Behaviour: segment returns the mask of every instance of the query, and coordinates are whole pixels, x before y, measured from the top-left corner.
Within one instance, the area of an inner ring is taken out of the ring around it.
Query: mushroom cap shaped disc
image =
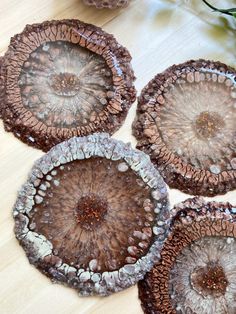
[[[105,32],[101,28],[75,20],[60,20],[58,21],[49,21],[39,24],[27,25],[22,33],[18,34],[13,37],[6,53],[0,64],[0,82],[4,89],[5,93],[0,92],[0,113],[7,131],[11,131],[19,138],[28,144],[46,151],[56,144],[74,136],[83,136],[98,132],[107,132],[111,134],[117,130],[123,122],[132,103],[135,99],[136,93],[133,85],[134,77],[133,71],[130,63],[131,57],[128,51],[117,42],[113,36]]]
[[[132,285],[142,278],[159,258],[159,254],[169,226],[169,209],[166,186],[161,176],[151,163],[149,157],[143,153],[133,149],[128,145],[110,138],[105,134],[95,134],[87,137],[73,138],[54,147],[35,164],[26,183],[21,190],[14,208],[15,230],[16,236],[26,253],[30,262],[35,265],[38,269],[55,281],[63,283],[75,289],[82,295],[91,295],[95,294],[106,295],[119,291]]]
[[[160,260],[139,284],[139,296],[141,300],[143,309],[146,314],[184,314],[188,313],[201,314],[216,314],[225,313],[232,314],[236,312],[236,208],[228,203],[220,203],[214,202],[206,203],[202,198],[193,198],[177,205],[171,213],[171,223],[170,232],[163,247]]]
[[[147,152],[169,186],[190,194],[213,196],[217,194],[223,194],[236,187],[236,71],[222,63],[202,60],[191,61],[178,65],[174,65],[155,77],[143,90],[138,102],[137,117],[132,129],[138,141],[137,148]]]

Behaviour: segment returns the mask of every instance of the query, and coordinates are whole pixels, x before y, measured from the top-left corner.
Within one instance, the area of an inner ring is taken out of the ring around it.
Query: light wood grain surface
[[[85,6],[80,0],[0,0],[0,54],[4,53],[7,48],[10,37],[21,31],[27,23],[41,22],[48,19],[75,18],[101,26],[107,31],[114,34],[120,43],[129,49],[133,57],[133,67],[137,78],[136,85],[138,92],[157,73],[163,70],[170,65],[194,58],[208,58],[222,61],[235,66],[236,62],[236,33],[231,27],[236,27],[231,20],[227,20],[212,12],[205,7],[200,0],[191,1],[139,0],[133,0],[128,8],[110,11],[97,9]],[[16,139],[13,135],[6,133],[0,122],[0,314],[60,314],[65,313],[108,314],[141,314],[142,312],[137,295],[137,287],[132,287],[120,293],[104,298],[93,297],[89,298],[80,298],[73,290],[54,284],[29,264],[23,250],[15,239],[13,229],[12,208],[16,198],[17,192],[23,183],[34,161],[42,155],[41,151],[28,147]],[[135,115],[136,103],[131,109],[124,125],[113,137],[132,143],[135,147],[135,141],[131,134],[131,124]],[[187,198],[187,195],[171,189],[170,198],[172,205]],[[226,195],[214,198],[218,200],[226,200],[236,203],[236,192],[231,192]],[[228,7],[236,1],[221,1],[210,1]]]

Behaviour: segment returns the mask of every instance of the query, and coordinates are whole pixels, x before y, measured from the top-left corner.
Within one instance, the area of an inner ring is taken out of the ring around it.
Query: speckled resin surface
[[[129,145],[112,139],[107,134],[97,134],[82,138],[73,138],[54,147],[34,165],[27,182],[22,188],[14,208],[15,230],[16,236],[23,247],[31,263],[53,280],[67,285],[75,289],[82,295],[91,295],[95,294],[106,295],[119,291],[134,284],[144,276],[159,259],[159,253],[167,232],[169,221],[169,208],[165,183],[150,161],[149,157],[143,153],[133,149]]]

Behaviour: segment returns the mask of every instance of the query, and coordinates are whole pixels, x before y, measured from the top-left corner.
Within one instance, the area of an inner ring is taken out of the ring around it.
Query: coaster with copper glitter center
[[[236,187],[236,71],[221,63],[202,60],[198,60],[172,66],[162,73],[157,75],[143,90],[138,102],[137,117],[133,125],[133,132],[139,142],[136,147],[148,153],[169,186],[190,194],[213,196],[217,194],[223,194]]]
[[[105,8],[114,9],[128,6],[131,0],[84,0],[84,2],[85,4],[95,6],[100,9],[103,8]]]
[[[236,312],[236,208],[228,203],[220,203],[214,202],[206,203],[202,198],[192,198],[176,206],[172,212],[170,232],[161,252],[161,259],[139,284],[139,294],[144,312],[147,314],[159,313],[160,314],[184,314],[188,313],[201,314],[216,314],[225,313],[232,314]]]
[[[63,283],[75,289],[82,295],[91,295],[95,294],[106,295],[119,291],[134,284],[144,276],[159,259],[159,254],[169,226],[169,209],[166,186],[161,176],[151,163],[149,158],[146,154],[133,149],[128,145],[110,138],[105,134],[95,134],[87,137],[73,138],[54,147],[35,164],[26,183],[21,190],[14,208],[15,230],[16,236],[26,253],[30,262],[54,281]]]
[[[133,71],[130,63],[131,57],[127,49],[118,44],[114,37],[96,26],[84,23],[78,20],[62,20],[58,21],[49,21],[39,24],[27,25],[23,32],[13,37],[6,53],[0,64],[0,73],[1,89],[4,85],[4,93],[0,92],[0,115],[4,121],[5,129],[14,133],[18,138],[30,145],[46,151],[54,145],[71,137],[88,135],[92,133],[105,131],[111,134],[117,130],[123,122],[132,103],[135,99],[136,93],[133,85],[134,77]]]

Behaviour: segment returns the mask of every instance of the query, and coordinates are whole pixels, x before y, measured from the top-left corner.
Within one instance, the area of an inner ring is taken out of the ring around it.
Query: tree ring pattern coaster
[[[206,202],[200,198],[189,199],[175,207],[171,215],[171,223],[170,232],[162,250],[160,260],[139,284],[139,296],[141,300],[143,309],[146,314],[156,313],[163,314],[184,314],[188,313],[201,314],[215,314],[226,313],[231,314],[236,313],[236,262],[235,258],[236,252],[236,208],[228,203]]]
[[[136,147],[148,153],[169,186],[190,194],[213,196],[217,194],[223,194],[236,187],[236,71],[222,63],[202,60],[191,61],[178,65],[174,65],[155,77],[143,90],[138,102],[137,117],[133,125],[133,132],[139,142]]]
[[[30,145],[46,151],[56,144],[74,136],[83,136],[98,132],[114,133],[122,124],[132,103],[136,97],[136,92],[133,85],[134,77],[133,71],[130,63],[131,57],[127,49],[118,44],[114,37],[96,26],[84,23],[78,20],[61,20],[59,21],[49,21],[39,24],[27,25],[23,32],[13,37],[6,53],[1,63],[0,80],[4,85],[5,93],[0,93],[0,115],[4,121],[5,129],[12,132],[23,141]]]
[[[95,134],[87,137],[70,139],[54,147],[35,164],[26,183],[21,189],[14,208],[15,230],[16,236],[25,251],[30,262],[54,281],[62,283],[77,290],[82,295],[107,295],[121,290],[134,284],[144,276],[159,259],[159,253],[164,241],[169,225],[169,206],[166,186],[161,176],[151,163],[149,157],[143,153],[133,149],[128,145],[110,138],[105,134]]]

